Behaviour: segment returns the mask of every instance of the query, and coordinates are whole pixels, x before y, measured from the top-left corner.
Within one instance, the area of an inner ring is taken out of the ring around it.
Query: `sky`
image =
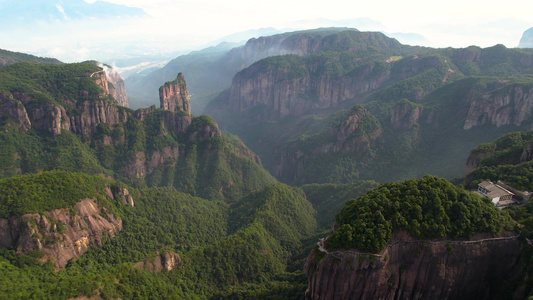
[[[414,33],[424,37],[400,42],[433,47],[466,47],[471,45],[489,47],[500,43],[510,48],[517,46],[524,31],[533,27],[533,0],[486,1],[474,0],[451,0],[438,2],[415,0],[393,1],[325,0],[277,0],[263,1],[245,0],[107,0],[112,3],[142,8],[151,17],[130,19],[96,20],[61,20],[52,24],[45,23],[29,28],[2,30],[5,26],[0,18],[0,48],[56,58],[66,62],[72,62],[90,59],[102,60],[152,54],[184,53],[206,47],[212,42],[230,34],[255,29],[272,27],[283,31],[346,25],[365,31],[380,31],[386,34],[401,33]],[[5,2],[22,0],[0,0]],[[96,0],[84,0],[91,3]]]

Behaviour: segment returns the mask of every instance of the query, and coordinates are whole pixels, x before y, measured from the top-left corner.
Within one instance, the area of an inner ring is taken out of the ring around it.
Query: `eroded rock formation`
[[[114,98],[120,106],[128,107],[128,98],[125,86],[124,80],[120,76],[113,68],[105,67],[104,69],[106,72],[108,83],[109,88],[109,92]]]
[[[107,98],[109,91],[106,73],[102,71],[86,75],[95,78],[95,83],[103,90],[98,94],[94,96],[92,100],[85,100],[90,96],[88,91],[82,90],[78,91],[79,99],[64,99],[65,105],[63,106],[55,103],[47,102],[40,105],[27,105],[34,98],[26,93],[14,92],[10,95],[4,94],[0,94],[0,114],[8,114],[17,123],[23,128],[28,128],[28,124],[35,130],[47,132],[53,136],[57,136],[64,130],[82,134],[93,134],[97,124],[104,123],[110,125],[114,125],[120,122],[126,122],[129,116],[128,112],[125,109],[110,102]]]
[[[365,109],[361,107],[353,110],[351,114],[338,126],[329,130],[320,137],[321,143],[315,143],[311,149],[304,141],[298,141],[290,143],[287,147],[280,151],[279,159],[276,163],[274,171],[277,177],[290,181],[299,177],[308,165],[308,160],[314,156],[334,153],[343,154],[357,153],[360,160],[368,162],[373,159],[372,149],[376,146],[377,142],[384,132],[376,119]]]
[[[25,131],[29,130],[32,125],[25,107],[19,100],[14,99],[12,95],[0,94],[0,111],[2,114],[6,114],[17,123],[17,125]]]
[[[391,117],[391,124],[393,129],[400,132],[403,132],[410,129],[417,124],[418,124],[421,112],[421,108],[412,103],[406,102],[400,102],[395,105],[392,110]]]
[[[181,258],[178,254],[171,252],[167,252],[160,254],[158,253],[155,258],[137,263],[135,267],[145,270],[152,273],[157,273],[163,270],[170,271],[181,263]]]
[[[107,212],[105,208],[99,207],[94,199],[84,199],[77,203],[72,209],[66,208],[49,211],[39,214],[27,214],[9,219],[0,219],[0,246],[5,247],[15,246],[18,254],[26,254],[32,251],[41,251],[44,255],[40,261],[52,261],[56,267],[64,268],[69,260],[76,257],[81,257],[90,247],[102,246],[102,239],[106,236],[113,237],[122,230],[122,219]]]
[[[533,117],[533,88],[520,85],[512,85],[501,88],[495,92],[487,93],[466,98],[469,105],[469,110],[463,128],[467,130],[477,126],[488,124],[498,127],[509,125],[521,126]]]
[[[186,85],[185,79],[182,73],[179,73],[177,77],[174,81],[165,83],[165,85],[161,86],[159,90],[160,100],[160,108],[165,110],[169,110],[173,112],[181,111],[186,112],[189,116],[191,113],[191,109],[189,101],[189,97]]]
[[[390,73],[386,72],[370,79],[366,78],[373,68],[369,65],[368,70],[364,70],[351,76],[337,78],[329,75],[313,76],[309,75],[293,78],[287,75],[285,70],[271,68],[264,72],[259,70],[264,66],[254,65],[235,76],[224,108],[236,113],[245,114],[257,107],[262,107],[262,113],[256,116],[256,121],[270,122],[279,120],[289,115],[300,116],[312,113],[322,114],[324,110],[338,109],[343,102],[349,99],[359,98],[366,93],[382,86],[390,77]],[[308,72],[313,74],[313,69]]]
[[[305,299],[486,299],[491,299],[514,273],[515,268],[521,268],[518,264],[523,248],[522,243],[513,236],[494,238],[479,235],[468,241],[418,241],[403,233],[395,233],[389,245],[382,251],[376,255],[349,250],[326,254],[314,249],[306,260],[305,271],[308,277],[308,287]]]

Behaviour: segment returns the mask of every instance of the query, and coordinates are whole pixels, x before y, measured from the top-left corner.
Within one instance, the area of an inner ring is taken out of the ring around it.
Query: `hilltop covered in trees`
[[[487,199],[454,186],[446,180],[431,176],[426,176],[418,180],[409,180],[401,182],[384,184],[355,199],[349,201],[336,218],[338,229],[326,241],[326,249],[348,249],[353,248],[364,251],[379,252],[389,243],[392,233],[397,230],[405,230],[414,236],[425,239],[446,237],[454,238],[470,238],[474,233],[483,232],[498,234],[505,230],[513,230],[515,224],[507,213],[500,211]]]

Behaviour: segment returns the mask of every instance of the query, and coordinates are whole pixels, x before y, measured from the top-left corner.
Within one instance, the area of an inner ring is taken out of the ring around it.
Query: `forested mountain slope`
[[[0,250],[0,273],[3,279],[0,297],[13,299],[44,298],[58,298],[65,299],[80,296],[129,299],[136,298],[209,298],[213,296],[228,297],[233,294],[268,295],[269,289],[278,289],[278,297],[293,298],[303,294],[305,283],[300,281],[300,273],[285,273],[292,256],[302,250],[301,240],[313,233],[316,227],[315,212],[301,190],[278,184],[253,193],[239,200],[232,207],[221,201],[198,198],[182,193],[171,187],[136,189],[102,177],[62,171],[54,171],[18,176],[0,180],[1,199],[0,235],[2,239]],[[6,244],[12,238],[13,244]]]
[[[455,187],[445,180],[429,176],[420,179],[384,184],[347,203],[337,216],[334,232],[309,254],[305,268],[309,281],[305,299],[376,299],[384,296],[410,299],[414,297],[422,299],[500,299],[510,294],[506,289],[523,276],[524,269],[521,260],[525,246],[518,238],[517,225],[506,212],[499,211],[488,199]],[[523,292],[517,291],[516,297],[524,297]]]
[[[501,180],[510,185],[514,188],[521,191],[533,191],[533,162],[533,131],[527,131],[525,132],[514,132],[503,135],[494,142],[483,144],[473,149],[467,161],[465,186],[472,188],[477,188],[477,184],[484,180],[490,180],[494,182]]]
[[[45,58],[39,57],[32,55],[0,49],[0,67],[18,62],[44,63],[61,64],[62,62],[56,59],[52,58]]]
[[[334,50],[345,42],[342,38],[338,39],[334,34],[346,30],[346,28],[320,28],[320,29],[290,32],[264,37],[250,39],[245,45],[237,47],[224,44],[194,52],[178,57],[171,61],[164,67],[144,76],[132,76],[126,79],[126,84],[129,95],[135,98],[141,107],[148,106],[152,103],[157,103],[157,88],[165,82],[173,79],[176,73],[183,72],[190,82],[189,87],[192,97],[191,103],[194,114],[202,114],[207,104],[211,101],[221,92],[230,87],[232,78],[238,72],[257,61],[267,57],[286,54],[307,55],[322,51]],[[409,48],[401,45],[396,41],[392,42],[384,41],[394,47]]]
[[[152,107],[135,111],[119,106],[108,91],[107,79],[101,68],[92,64],[47,65],[20,63],[0,68],[0,140],[1,188],[0,209],[0,273],[3,280],[0,296],[18,299],[50,297],[65,299],[81,296],[109,298],[192,298],[231,297],[235,295],[266,295],[271,288],[290,298],[303,294],[305,283],[299,267],[293,268],[292,257],[304,255],[303,241],[316,232],[315,211],[301,190],[280,184],[261,167],[259,158],[236,137],[223,134],[213,119],[207,116],[191,116],[185,77],[181,74],[160,88],[160,109]]]
[[[223,93],[207,107],[206,112],[216,118],[222,128],[236,134],[261,157],[266,168],[279,179],[285,182],[299,184],[318,182],[347,182],[370,179],[382,182],[422,176],[429,173],[450,178],[462,175],[462,166],[470,150],[480,144],[493,140],[505,132],[528,129],[532,127],[533,101],[533,52],[528,49],[508,49],[501,45],[488,48],[438,49],[409,47],[378,33],[343,31],[324,36],[323,41],[335,41],[331,46],[306,56],[288,55],[265,58],[239,73],[233,78],[232,87]]]
[[[147,108],[135,111],[119,106],[109,92],[106,76],[101,68],[90,64],[48,65],[17,64],[1,68],[0,109],[2,130],[0,135],[3,145],[1,152],[2,177],[42,170],[59,169],[84,172],[90,174],[105,174],[137,186],[174,186],[185,192],[209,198],[236,198],[276,181],[258,164],[259,159],[237,139],[223,135],[214,120],[207,116],[194,117],[190,115],[186,85],[182,75],[161,88],[161,107],[166,109]]]
[[[251,40],[247,49],[257,49],[233,61],[269,54],[272,49],[297,49],[296,53],[264,59],[235,75],[232,86],[208,107],[217,116],[194,116],[184,72],[159,85],[159,106],[134,110],[118,105],[103,69],[95,64],[48,64],[16,63],[0,69],[0,298],[50,298],[69,299],[78,297],[136,299],[232,299],[377,298],[385,294],[399,297],[500,299],[502,295],[518,299],[530,294],[528,239],[533,231],[530,205],[509,210],[515,221],[486,200],[433,176],[380,185],[376,182],[435,173],[453,176],[463,174],[465,155],[483,142],[491,142],[507,131],[531,127],[532,52],[496,46],[491,48],[435,49],[404,46],[382,34],[340,29],[325,29]],[[506,171],[530,160],[530,131],[506,135],[472,151],[472,184],[491,172],[477,173],[485,168],[498,168],[497,174],[528,183]],[[292,187],[279,182],[262,167],[263,163],[281,180],[302,186]],[[246,147],[239,137],[251,143],[259,156]],[[223,126],[240,137],[220,131],[218,117]]]

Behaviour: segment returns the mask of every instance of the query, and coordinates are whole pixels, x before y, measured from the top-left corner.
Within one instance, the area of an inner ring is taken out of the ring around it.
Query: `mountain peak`
[[[530,28],[524,32],[518,46],[520,48],[533,48],[533,27],[531,28]]]
[[[191,109],[189,101],[189,96],[186,85],[185,79],[182,73],[180,72],[175,80],[170,82],[166,82],[165,85],[161,86],[159,90],[160,100],[160,108],[163,109],[173,111],[184,111],[191,115]]]

